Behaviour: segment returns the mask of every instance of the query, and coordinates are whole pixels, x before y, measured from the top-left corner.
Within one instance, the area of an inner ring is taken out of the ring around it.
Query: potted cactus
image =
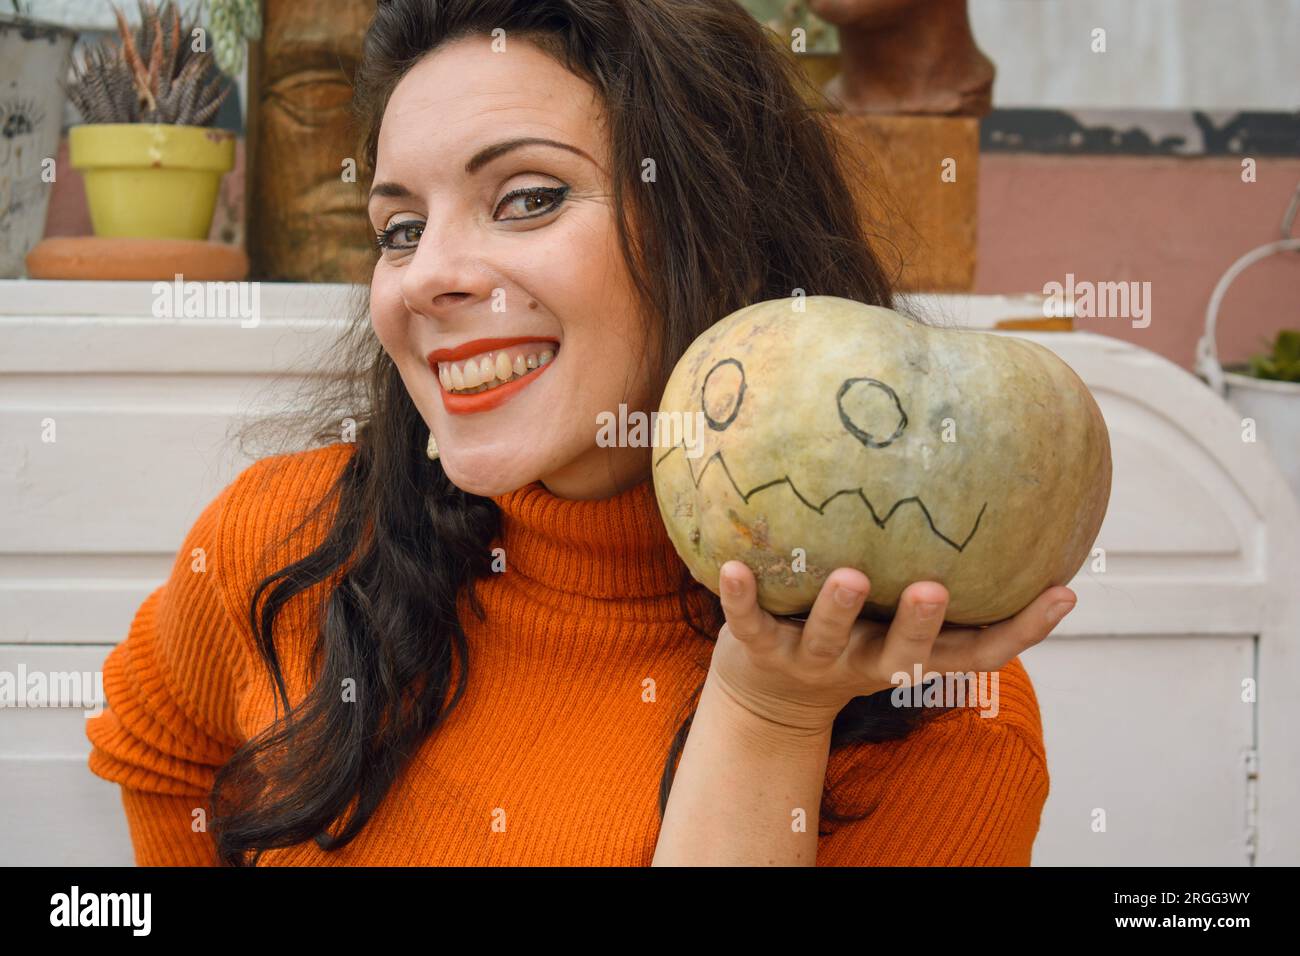
[[[119,33],[89,48],[65,84],[67,95],[86,121],[68,131],[71,164],[83,172],[94,232],[99,236],[150,238],[207,239],[222,176],[234,166],[235,134],[210,127],[220,106],[234,85],[220,73],[204,31],[184,22],[174,0],[167,0],[160,9],[150,0],[139,0],[141,25],[133,31],[119,7],[113,5]]]

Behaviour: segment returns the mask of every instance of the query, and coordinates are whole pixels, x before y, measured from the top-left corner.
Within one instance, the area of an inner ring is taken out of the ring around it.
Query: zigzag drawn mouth
[[[904,504],[915,503],[921,510],[933,534],[959,552],[963,551],[977,530],[987,505],[983,504],[973,526],[960,544],[941,532],[935,525],[930,511],[919,496],[908,496],[897,500],[882,518],[860,487],[838,490],[818,505],[807,499],[798,489],[788,475],[758,485],[746,492],[740,489],[725,462],[720,448],[706,460],[698,475],[694,473],[689,456],[685,456],[688,470],[697,489],[706,472],[715,460],[719,463],[736,493],[747,504],[751,496],[763,490],[783,483],[787,484],[796,498],[811,510],[823,515],[826,504],[843,494],[856,494],[868,509],[874,522],[879,528],[884,529],[892,516]],[[655,469],[678,449],[686,450],[685,445],[679,442],[656,460],[654,464]]]

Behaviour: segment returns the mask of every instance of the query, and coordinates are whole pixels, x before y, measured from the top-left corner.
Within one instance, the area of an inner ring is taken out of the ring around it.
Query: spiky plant
[[[195,51],[190,41],[194,24],[183,25],[175,0],[167,0],[160,9],[150,0],[139,0],[141,26],[133,32],[119,7],[112,5],[118,26],[118,42],[108,37],[87,49],[81,62],[74,63],[72,80],[63,82],[66,93],[88,123],[157,123],[202,126],[210,124],[233,85],[222,76],[210,51]],[[148,51],[147,62],[141,51]]]

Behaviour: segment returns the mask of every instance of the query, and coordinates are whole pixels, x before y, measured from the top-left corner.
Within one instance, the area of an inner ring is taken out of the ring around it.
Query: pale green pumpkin
[[[910,582],[936,580],[949,589],[948,623],[985,624],[1011,617],[1051,585],[1068,584],[1088,557],[1106,510],[1112,480],[1108,431],[1096,402],[1073,370],[1048,349],[1011,335],[926,327],[894,311],[828,295],[766,301],[735,311],[702,334],[675,365],[661,402],[652,474],[659,507],[673,544],[696,579],[716,592],[721,564],[740,559],[756,574],[760,605],[775,615],[805,614],[828,574],[840,566],[861,569],[872,582],[866,614],[887,618]],[[670,421],[685,425],[686,431],[669,431]]]

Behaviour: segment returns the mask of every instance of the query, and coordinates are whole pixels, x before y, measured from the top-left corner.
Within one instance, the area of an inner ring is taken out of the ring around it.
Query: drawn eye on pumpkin
[[[723,431],[735,420],[743,400],[746,387],[744,368],[740,361],[734,358],[725,358],[716,363],[707,374],[701,389],[701,405],[706,420],[710,428],[716,431]]]
[[[836,395],[837,408],[840,419],[846,430],[866,446],[872,448],[885,448],[901,436],[909,421],[895,389],[872,377],[847,378],[840,387]],[[875,435],[893,430],[884,440],[876,440]]]

